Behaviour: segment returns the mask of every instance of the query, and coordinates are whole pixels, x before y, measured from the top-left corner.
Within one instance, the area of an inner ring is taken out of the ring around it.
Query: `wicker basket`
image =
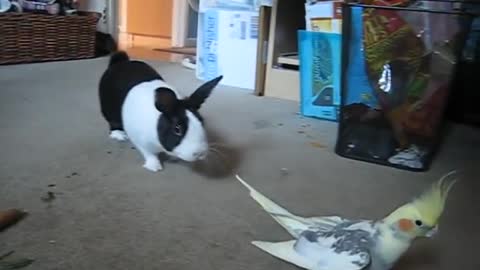
[[[0,64],[10,64],[80,59],[91,58],[95,56],[95,36],[97,23],[100,17],[100,13],[90,12],[84,12],[71,16],[50,15],[27,13],[10,13],[0,14]]]

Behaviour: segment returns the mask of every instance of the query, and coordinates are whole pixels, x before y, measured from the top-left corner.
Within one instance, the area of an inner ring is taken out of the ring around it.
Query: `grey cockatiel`
[[[301,217],[294,215],[258,192],[244,181],[237,175],[238,180],[249,189],[251,197],[257,201],[279,224],[283,226],[294,239],[289,241],[272,243],[273,242],[253,241],[254,245],[266,252],[276,257],[305,269],[318,270],[389,270],[407,250],[416,238],[433,236],[438,231],[438,221],[442,213],[449,190],[456,181],[446,181],[451,172],[432,185],[432,187],[410,202],[398,208],[381,220],[352,220],[336,216],[307,217]]]

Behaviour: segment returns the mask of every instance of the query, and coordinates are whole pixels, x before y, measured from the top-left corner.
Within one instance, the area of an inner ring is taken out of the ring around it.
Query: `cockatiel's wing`
[[[289,234],[296,238],[304,231],[310,229],[323,230],[327,231],[330,230],[339,223],[345,222],[348,220],[336,216],[314,217],[307,218],[294,215],[257,191],[236,174],[236,178],[250,191],[250,195],[256,202],[260,204],[265,211],[283,227],[289,232]]]
[[[305,218],[294,215],[278,205],[257,191],[243,180],[237,175],[236,177],[250,192],[251,197],[256,201],[281,225],[297,240],[275,243],[259,241],[253,241],[252,244],[275,257],[279,258],[305,269],[318,270],[360,270],[367,266],[370,262],[369,250],[373,244],[373,236],[375,232],[374,226],[372,222],[362,220],[358,221],[354,221],[335,216],[325,216]]]
[[[352,220],[344,218],[337,216],[318,216],[316,217],[310,217],[306,218],[309,222],[310,226],[309,227],[310,230],[321,231],[330,231],[335,227],[340,224],[344,224],[350,222],[352,222]]]
[[[271,255],[275,257],[305,269],[315,269],[315,261],[311,260],[307,257],[303,255],[296,252],[295,247],[296,240],[289,241],[272,243],[274,242],[252,241],[252,244]]]
[[[370,263],[370,249],[373,244],[373,226],[365,222],[358,222],[360,223],[342,224],[336,227],[331,232],[319,231],[304,231],[297,240],[274,243],[258,241],[254,241],[251,243],[273,256],[305,269],[314,270],[358,270],[365,269]]]
[[[340,254],[335,253],[331,250],[318,248],[312,249],[310,251],[315,251],[315,257],[303,255],[295,250],[295,240],[280,242],[275,243],[259,241],[254,241],[251,243],[273,256],[280,259],[304,269],[313,270],[362,270],[370,264],[370,257],[368,252],[364,252],[356,254],[350,255],[346,253]]]

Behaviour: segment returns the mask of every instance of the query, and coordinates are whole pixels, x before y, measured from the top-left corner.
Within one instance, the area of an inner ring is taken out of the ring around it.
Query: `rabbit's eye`
[[[175,125],[174,130],[175,135],[180,136],[182,135],[182,128],[180,124],[176,124],[178,125]]]

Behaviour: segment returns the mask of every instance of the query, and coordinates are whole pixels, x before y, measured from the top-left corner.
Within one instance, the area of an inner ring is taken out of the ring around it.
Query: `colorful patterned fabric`
[[[408,0],[385,0],[381,1],[377,0],[367,0],[363,1],[364,4],[375,5],[389,6],[402,7],[408,6],[412,1]]]
[[[375,89],[379,78],[386,63],[396,60],[404,60],[407,64],[413,77],[410,85],[412,88],[405,89],[409,96],[418,97],[424,90],[427,84],[428,77],[418,72],[426,53],[426,49],[422,41],[415,32],[402,18],[397,11],[392,10],[369,8],[365,8],[363,17],[364,25],[364,45],[367,69],[372,85]],[[380,6],[401,5],[407,1],[390,1],[372,0],[372,4]],[[390,100],[385,104],[381,104],[387,108],[394,104],[398,104],[399,101]]]

